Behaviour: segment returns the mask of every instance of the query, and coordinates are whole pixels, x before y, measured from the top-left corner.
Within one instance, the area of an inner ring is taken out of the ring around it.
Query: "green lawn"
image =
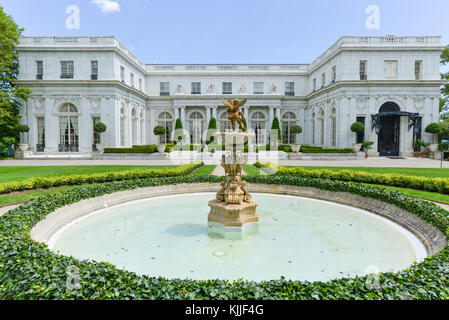
[[[60,188],[44,189],[40,189],[26,192],[9,194],[0,196],[0,207],[21,203],[27,202],[39,197],[40,196],[50,194],[54,194],[59,193],[66,190],[71,190],[84,187],[89,185],[83,185],[79,186],[73,186]]]
[[[192,175],[197,176],[204,176],[211,175],[214,170],[215,170],[216,166],[214,165],[205,165],[193,172]]]
[[[371,172],[369,173],[392,174],[396,173],[399,174],[403,174],[415,176],[422,176],[431,178],[434,177],[439,177],[444,178],[449,177],[449,169],[443,168],[444,169],[436,168],[397,168],[375,167],[315,167],[306,166],[308,167],[302,167],[307,170],[314,170],[318,169],[321,170],[325,169],[333,171],[349,170]],[[293,168],[290,166],[285,166],[288,168]]]
[[[51,177],[68,175],[79,174],[89,174],[119,171],[133,170],[138,169],[152,169],[175,168],[178,166],[44,166],[40,167],[0,167],[0,183],[7,182],[17,182],[25,180],[29,178],[38,177]]]

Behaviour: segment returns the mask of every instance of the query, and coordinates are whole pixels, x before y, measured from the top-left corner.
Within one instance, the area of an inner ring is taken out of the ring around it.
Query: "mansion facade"
[[[422,130],[427,124],[439,121],[440,71],[441,37],[342,37],[311,64],[258,64],[176,65],[144,64],[114,37],[21,37],[18,46],[20,69],[17,83],[30,88],[33,93],[21,109],[22,123],[30,126],[30,131],[22,135],[22,141],[29,144],[32,151],[46,154],[69,152],[92,153],[94,145],[100,141],[107,147],[130,147],[134,145],[158,144],[160,139],[153,134],[154,127],[161,124],[168,130],[161,142],[168,142],[172,139],[176,120],[180,119],[191,143],[203,144],[211,117],[216,118],[218,130],[230,129],[226,111],[221,99],[239,98],[248,100],[243,110],[249,130],[256,132],[256,144],[266,144],[274,117],[280,120],[283,143],[319,146],[330,148],[351,148],[354,143],[365,140],[374,142],[372,152],[385,156],[409,156],[413,151],[413,141],[419,139],[433,143],[435,138]],[[357,135],[350,131],[351,124],[357,121],[365,123],[365,133]],[[100,135],[94,133],[93,128],[98,121],[106,124],[108,130]],[[290,134],[290,128],[296,124],[303,127],[303,134],[297,135]]]

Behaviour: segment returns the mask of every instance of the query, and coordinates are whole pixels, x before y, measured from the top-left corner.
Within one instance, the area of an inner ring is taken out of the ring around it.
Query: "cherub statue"
[[[227,108],[228,118],[231,122],[233,131],[237,130],[236,129],[235,126],[235,122],[237,122],[244,133],[245,131],[246,133],[246,129],[242,121],[243,118],[244,120],[244,115],[242,111],[239,109],[247,102],[246,98],[245,100],[236,99],[234,100],[227,100],[229,101],[222,100],[222,101]]]

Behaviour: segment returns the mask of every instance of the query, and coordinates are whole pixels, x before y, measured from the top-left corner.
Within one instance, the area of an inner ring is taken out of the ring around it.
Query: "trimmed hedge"
[[[203,165],[203,163],[197,162],[180,166],[176,168],[156,169],[146,169],[130,170],[118,172],[110,172],[87,175],[72,175],[53,177],[38,177],[32,178],[19,182],[14,182],[0,183],[0,194],[1,194],[34,189],[87,184],[138,179],[144,179],[164,177],[170,177],[187,175]]]
[[[301,167],[289,168],[278,166],[273,167],[270,163],[264,162],[258,162],[254,165],[272,174],[287,176],[294,176],[306,178],[316,178],[332,180],[354,182],[372,184],[383,185],[413,189],[432,192],[436,192],[444,194],[449,194],[449,178],[431,178],[398,174],[384,174],[372,173],[361,171],[343,170],[337,171],[314,169],[316,170],[307,170]]]
[[[139,276],[132,272],[121,270],[108,263],[89,261],[80,261],[72,257],[61,256],[47,249],[47,245],[34,242],[29,235],[32,228],[47,215],[58,208],[86,199],[126,190],[144,187],[188,183],[220,182],[223,178],[210,176],[201,177],[187,176],[186,177],[160,178],[117,182],[94,186],[90,186],[54,195],[43,196],[9,212],[0,219],[0,299],[189,299],[244,300],[299,299],[449,299],[449,247],[447,246],[437,254],[405,270],[395,273],[383,273],[377,275],[377,286],[371,287],[373,275],[359,277],[338,279],[326,282],[288,281],[284,279],[258,282],[240,280],[236,281],[210,280],[199,281],[189,280],[172,280],[147,276]],[[278,184],[314,187],[325,190],[350,192],[391,203],[414,213],[435,226],[447,235],[449,227],[448,212],[429,202],[407,197],[398,192],[350,183],[318,179],[307,179],[290,176],[268,176],[263,177],[243,177],[250,183]],[[67,267],[78,267],[81,288],[67,289],[66,282],[68,278]]]
[[[323,147],[307,146],[302,146],[300,152],[305,153],[329,153],[333,154],[338,153],[354,153],[353,149],[348,148],[342,149],[324,149]]]

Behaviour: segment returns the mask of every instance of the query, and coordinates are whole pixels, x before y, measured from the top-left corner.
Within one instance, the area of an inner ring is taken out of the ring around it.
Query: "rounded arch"
[[[159,114],[158,119],[160,121],[172,121],[173,119],[173,117],[171,113],[164,111]]]
[[[131,112],[131,115],[132,135],[131,139],[132,145],[137,145],[138,143],[138,121],[137,112],[135,108],[133,108]]]
[[[78,108],[73,104],[71,103],[63,103],[59,108],[58,112],[60,113],[75,114],[79,114]]]
[[[264,113],[260,111],[258,111],[254,112],[251,116],[251,120],[255,121],[266,120],[266,117]]]
[[[202,113],[198,111],[194,111],[189,114],[189,118],[187,119],[192,120],[204,120],[204,117]]]
[[[390,101],[383,103],[379,109],[379,113],[395,112],[400,111],[400,108],[398,104],[394,102]]]

